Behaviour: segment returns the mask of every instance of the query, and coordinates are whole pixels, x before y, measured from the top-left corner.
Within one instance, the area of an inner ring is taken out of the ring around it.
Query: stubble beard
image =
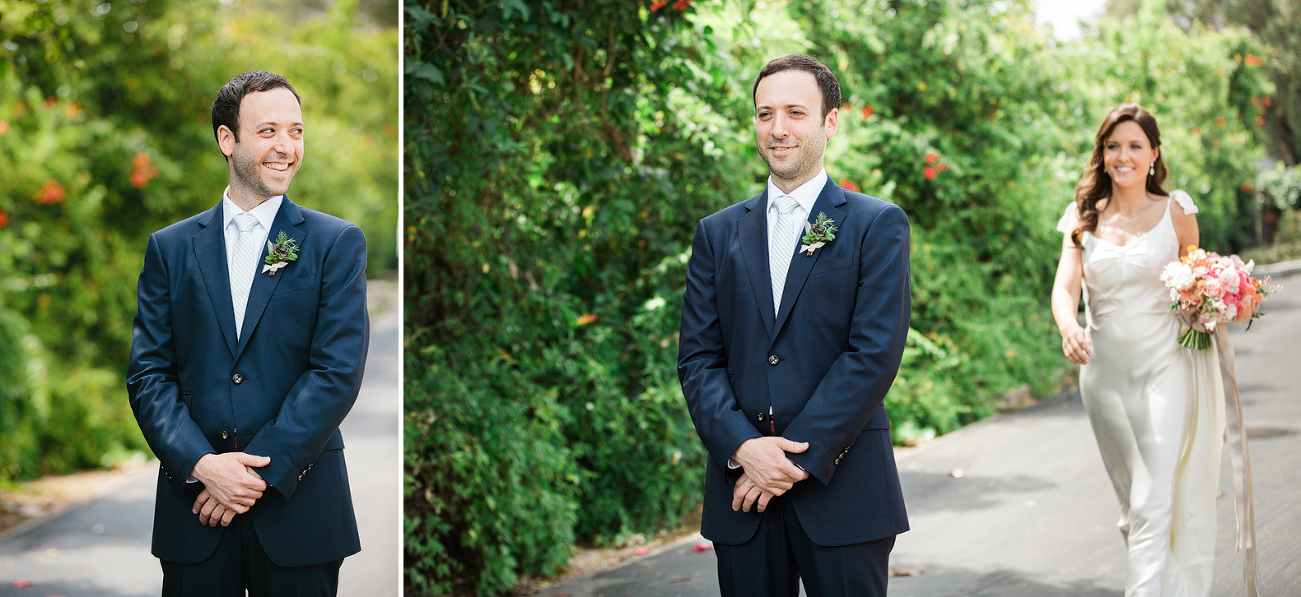
[[[819,147],[804,143],[799,146],[795,160],[786,163],[778,162],[771,159],[767,149],[760,144],[759,154],[769,168],[771,175],[779,179],[790,181],[802,181],[807,182],[821,170],[821,164],[825,149],[825,144]]]
[[[284,194],[289,189],[289,183],[284,184],[284,189],[273,189],[268,182],[262,178],[260,171],[262,167],[260,159],[237,151],[233,159],[235,176],[239,185],[253,193],[260,196],[271,197]],[[292,182],[292,175],[289,176]]]

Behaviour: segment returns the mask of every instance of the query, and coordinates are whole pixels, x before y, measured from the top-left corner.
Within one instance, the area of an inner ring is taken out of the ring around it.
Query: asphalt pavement
[[[162,577],[158,561],[149,553],[157,465],[152,463],[122,476],[105,495],[68,509],[50,519],[31,521],[0,535],[0,597],[155,597],[160,594]],[[397,284],[372,281],[371,304],[387,306],[383,312],[372,313],[371,341],[363,384],[358,400],[341,426],[346,444],[345,455],[360,531],[362,552],[343,561],[340,582],[340,596],[395,597],[401,593],[399,556],[401,487],[400,392],[400,329]]]
[[[1123,595],[1126,564],[1124,542],[1115,525],[1120,511],[1078,394],[1050,400],[1029,408],[992,417],[900,455],[898,462],[912,529],[898,537],[890,565],[918,574],[890,580],[890,597],[1113,597]],[[1254,477],[1257,535],[1265,595],[1301,595],[1301,562],[1296,557],[1301,528],[1301,388],[1301,267],[1273,271],[1283,289],[1263,303],[1267,315],[1246,332],[1235,325],[1232,334],[1237,350],[1237,372],[1245,410]],[[715,554],[697,534],[617,566],[564,579],[539,593],[539,597],[701,597],[718,595]],[[1242,555],[1234,552],[1235,519],[1228,457],[1222,468],[1213,596],[1242,596]]]

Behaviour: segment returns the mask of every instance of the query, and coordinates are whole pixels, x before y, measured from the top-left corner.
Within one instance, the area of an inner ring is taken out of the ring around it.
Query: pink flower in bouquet
[[[1198,290],[1203,294],[1212,298],[1221,298],[1223,295],[1223,289],[1218,278],[1208,276],[1201,279],[1197,284]]]
[[[1218,324],[1230,322],[1241,324],[1250,322],[1260,316],[1259,307],[1261,300],[1274,289],[1265,285],[1268,280],[1263,281],[1250,277],[1255,262],[1244,263],[1236,254],[1225,257],[1190,246],[1185,256],[1164,268],[1159,278],[1170,290],[1173,310],[1189,310],[1195,319],[1202,329],[1193,328],[1179,337],[1180,344],[1189,348],[1202,349],[1210,346],[1209,332],[1213,332]]]

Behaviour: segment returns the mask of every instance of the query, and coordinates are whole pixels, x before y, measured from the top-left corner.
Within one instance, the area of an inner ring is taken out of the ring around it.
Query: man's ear
[[[225,125],[220,125],[217,130],[217,139],[222,152],[228,158],[233,155],[233,147],[236,142],[234,133]]]
[[[836,132],[838,125],[838,108],[832,108],[825,117],[824,124],[827,139],[833,137]]]

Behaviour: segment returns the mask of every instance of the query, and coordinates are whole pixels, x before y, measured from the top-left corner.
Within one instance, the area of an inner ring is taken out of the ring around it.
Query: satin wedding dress
[[[1182,253],[1171,219],[1171,208],[1197,213],[1190,196],[1175,190],[1160,221],[1152,229],[1122,247],[1083,232],[1083,284],[1088,332],[1094,350],[1089,363],[1081,368],[1080,391],[1105,465],[1122,508],[1119,526],[1128,547],[1127,597],[1204,597],[1210,594],[1216,530],[1216,502],[1225,419],[1225,402],[1216,350],[1190,350],[1177,342],[1180,327],[1178,315],[1170,310],[1170,292],[1159,279],[1163,267]],[[1068,235],[1077,225],[1075,204],[1069,205],[1057,228]]]

